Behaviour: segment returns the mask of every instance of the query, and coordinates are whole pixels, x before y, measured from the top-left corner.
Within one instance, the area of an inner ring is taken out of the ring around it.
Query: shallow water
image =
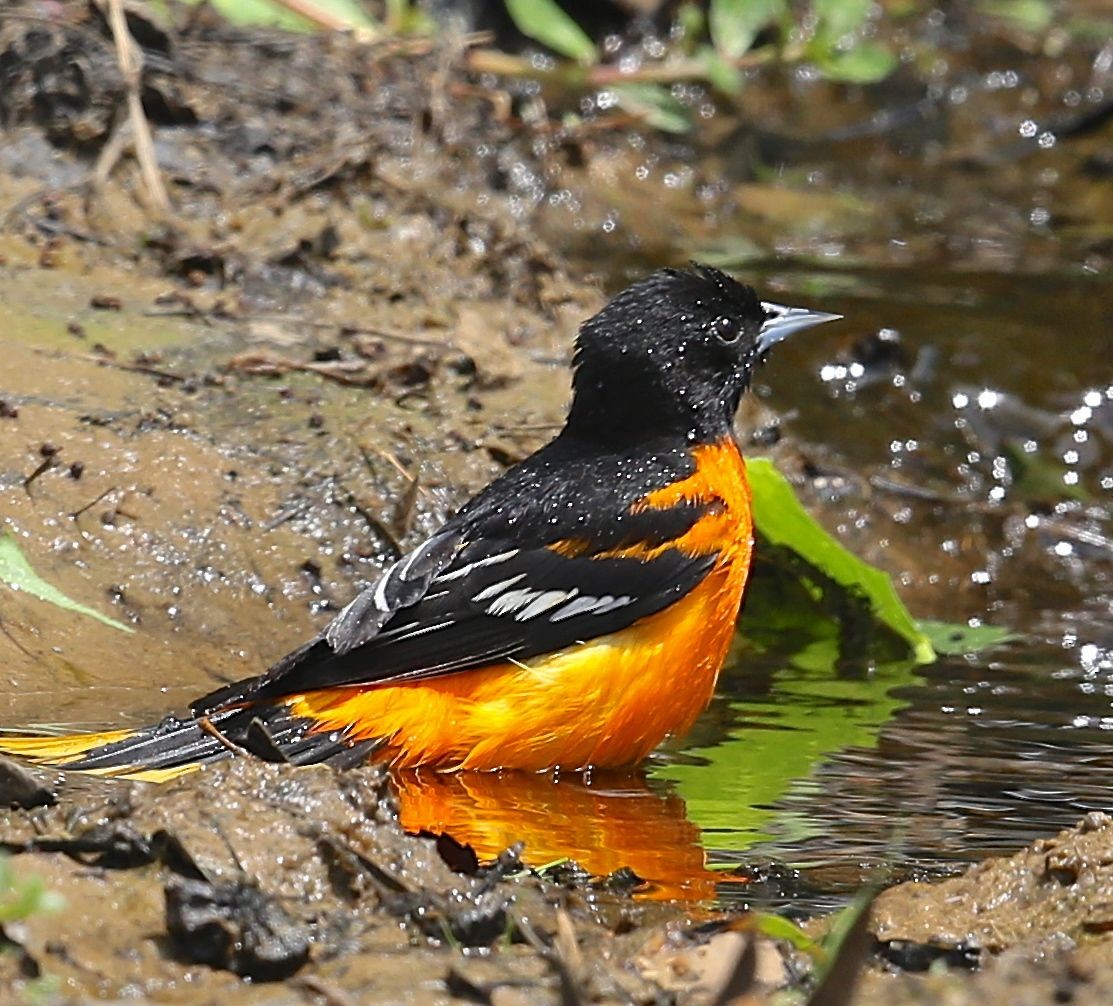
[[[729,668],[713,713],[725,729],[721,742],[682,750],[687,764],[664,764],[653,771],[685,798],[690,819],[698,823],[710,866],[761,879],[758,885],[721,884],[716,895],[728,903],[785,904],[797,911],[838,903],[863,885],[946,872],[995,853],[1009,852],[1069,825],[1089,810],[1109,808],[1108,779],[1113,757],[1109,736],[1113,668],[1070,669],[1070,656],[1049,645],[1014,644],[992,658],[945,660],[924,670],[889,664],[856,681],[781,666],[772,672],[769,690],[759,697],[751,695],[753,668]]]
[[[750,454],[770,452],[797,477],[809,507],[851,547],[893,573],[916,616],[1007,625],[1018,637],[989,651],[918,668],[909,661],[841,666],[823,628],[803,625],[749,639],[746,617],[716,698],[689,738],[656,756],[646,776],[591,779],[499,776],[401,779],[403,821],[411,827],[447,831],[489,856],[520,840],[534,865],[572,858],[596,875],[631,866],[655,895],[709,903],[778,905],[799,913],[841,903],[863,884],[945,872],[1069,825],[1087,810],[1107,808],[1113,722],[1113,583],[1109,515],[1113,397],[1106,357],[1110,287],[1100,276],[1017,282],[1007,276],[840,269],[784,262],[746,275],[774,297],[842,312],[847,320],[785,346],[761,374],[754,397],[779,415],[786,443],[748,447]],[[180,520],[167,502],[145,515],[132,504],[135,525],[104,526],[95,512],[77,522],[77,539],[93,558],[84,597],[103,606],[90,586],[109,574],[125,585],[109,609],[144,626],[128,645],[143,665],[122,673],[106,655],[79,624],[75,664],[51,685],[27,653],[27,686],[12,693],[5,722],[106,723],[105,696],[120,695],[116,724],[142,721],[210,686],[214,671],[237,676],[304,634],[324,595],[300,567],[306,557],[367,536],[364,525],[316,511],[265,531],[271,557],[241,584],[236,560],[216,579],[206,562],[185,577],[188,601],[176,615],[181,586],[141,558],[153,548],[144,536]],[[306,409],[322,409],[343,436],[362,394],[310,380],[292,397],[249,383],[203,420],[204,437],[147,431],[151,449],[211,451],[220,488],[195,481],[184,492],[199,521],[208,521],[208,500],[250,499],[258,521],[272,524],[296,482],[240,447],[234,416],[249,415],[260,428],[279,423],[287,457],[301,451]],[[111,376],[125,403],[149,394],[149,377],[101,369],[81,354],[56,358],[47,381],[69,381],[65,409],[50,411],[50,389],[26,398],[20,425],[5,429],[55,441],[88,463],[108,448],[69,431],[70,415],[113,407]],[[8,514],[30,528],[37,507],[47,524],[117,481],[92,464],[81,482],[54,475]],[[51,532],[58,561],[35,556],[48,576],[76,591],[65,520]],[[1014,442],[1040,465],[1040,479],[1021,478],[998,460]],[[262,531],[228,527],[229,547],[252,549]],[[191,398],[161,389],[162,408],[181,417]],[[96,337],[129,346],[126,319]],[[263,644],[276,613],[283,613],[282,640]],[[27,614],[28,625],[60,621],[42,606]],[[219,616],[224,595],[235,599],[234,616],[225,628]],[[222,458],[237,458],[235,483],[220,475]],[[127,548],[105,550],[98,536],[116,535]],[[1069,353],[1055,326],[1068,311]],[[743,429],[761,428],[763,417],[746,413]],[[367,479],[357,456],[349,479]],[[162,328],[170,342],[190,335]],[[33,304],[27,317],[52,317]],[[54,645],[69,646],[57,624]],[[338,449],[330,439],[313,451]]]

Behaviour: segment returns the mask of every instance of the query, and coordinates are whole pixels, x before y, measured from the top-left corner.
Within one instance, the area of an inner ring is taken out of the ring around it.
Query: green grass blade
[[[87,616],[122,632],[133,633],[134,629],[73,600],[38,576],[20,549],[14,535],[0,533],[0,581],[9,585],[12,589],[24,592],[63,609]]]
[[[506,9],[518,30],[524,35],[541,43],[555,52],[587,66],[598,62],[598,50],[592,41],[574,20],[553,0],[506,0]]]
[[[711,0],[708,19],[711,38],[716,50],[727,59],[737,59],[750,50],[757,36],[763,29],[776,22],[783,15],[785,8],[784,0]]]

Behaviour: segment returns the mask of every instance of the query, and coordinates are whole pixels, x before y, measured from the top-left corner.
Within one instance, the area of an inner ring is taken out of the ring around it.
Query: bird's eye
[[[718,338],[725,343],[731,343],[737,340],[741,330],[741,326],[736,319],[726,316],[720,316],[713,323],[714,330]]]

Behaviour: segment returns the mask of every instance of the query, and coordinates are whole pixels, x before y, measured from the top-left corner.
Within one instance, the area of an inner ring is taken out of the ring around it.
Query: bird
[[[511,770],[531,772],[618,769],[637,765],[668,736],[683,736],[710,701],[735,628],[754,548],[751,495],[733,422],[740,400],[771,348],[792,333],[842,316],[762,300],[753,288],[712,267],[692,262],[687,269],[662,268],[619,293],[579,328],[572,359],[572,397],[565,424],[551,441],[492,481],[426,540],[395,562],[347,604],[323,630],[259,674],[214,690],[193,702],[188,712],[142,728],[64,736],[0,737],[0,751],[68,770],[159,781],[238,754],[297,764],[326,763],[343,768],[370,761],[445,772]]]

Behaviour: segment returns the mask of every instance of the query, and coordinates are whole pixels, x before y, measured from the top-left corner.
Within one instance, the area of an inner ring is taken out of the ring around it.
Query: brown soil
[[[1096,1004],[1110,1002],[1113,984],[1113,818],[1094,812],[1072,829],[1033,844],[1012,857],[987,860],[958,877],[937,884],[907,883],[883,892],[874,903],[871,928],[881,957],[895,967],[930,972],[922,977],[870,975],[863,991],[863,1001],[959,1004],[983,1002]],[[962,978],[962,969],[981,964],[982,970],[971,978]]]
[[[482,870],[466,850],[447,842],[408,836],[399,829],[385,773],[374,767],[340,774],[323,767],[293,769],[240,759],[161,787],[132,783],[68,798],[49,810],[7,817],[2,826],[5,846],[19,854],[19,875],[37,875],[66,900],[59,914],[41,912],[4,930],[20,951],[0,958],[16,993],[39,972],[49,974],[68,997],[138,998],[143,1001],[261,1003],[323,1000],[443,1002],[447,997],[504,1003],[535,1002],[538,994],[553,996],[563,979],[591,1000],[652,1002],[654,986],[626,963],[653,942],[658,957],[689,942],[654,919],[678,916],[603,890],[562,888],[529,875],[511,851]],[[700,976],[695,967],[672,980],[688,987]],[[285,993],[267,983],[295,976]]]

